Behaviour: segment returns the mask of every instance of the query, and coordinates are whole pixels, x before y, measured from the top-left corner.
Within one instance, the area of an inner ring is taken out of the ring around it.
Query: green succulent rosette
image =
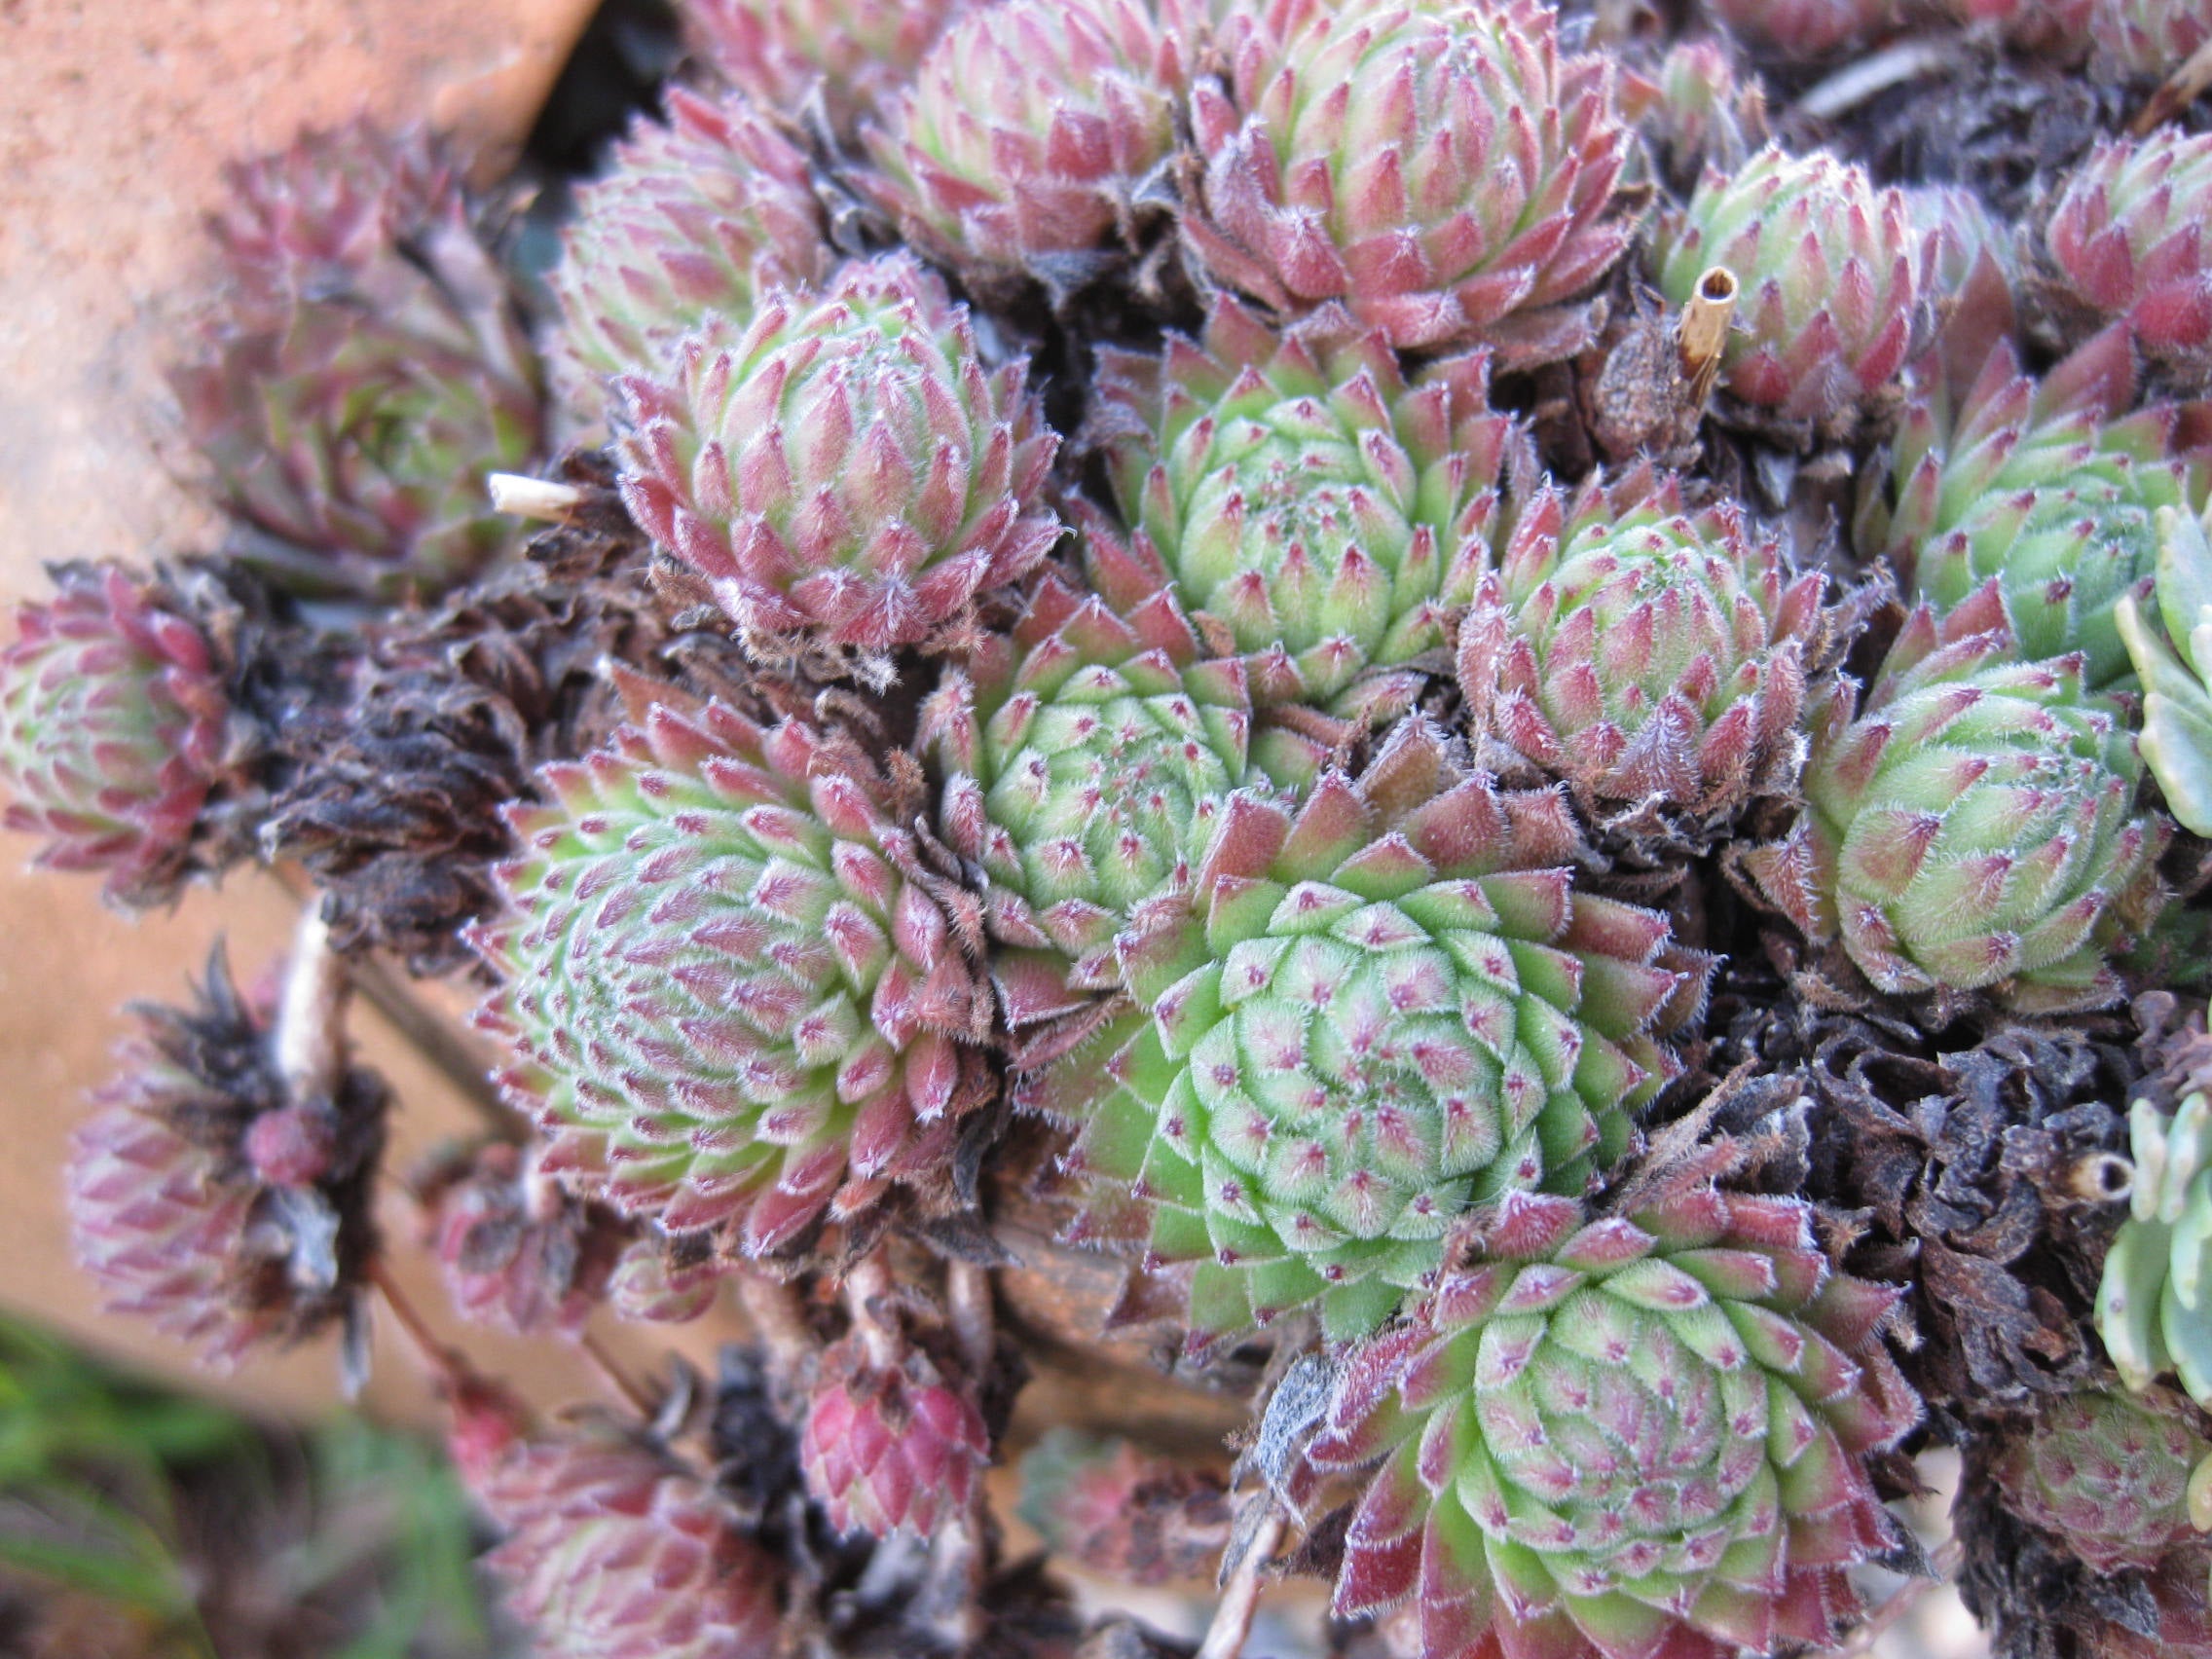
[[[2141,751],[2175,818],[2195,834],[2212,836],[2212,682],[2206,678],[2212,667],[2212,525],[2180,509],[2161,507],[2156,520],[2159,546],[2156,571],[2157,624],[2131,594],[2122,597],[2115,610],[2117,625],[2144,689]]]
[[[1001,945],[990,966],[1006,1023],[1027,1046],[1120,985],[1116,942],[1136,907],[1174,887],[1232,792],[1264,777],[1256,762],[1246,676],[1235,659],[1207,658],[1190,625],[1163,592],[1124,615],[1055,578],[1042,582],[1011,636],[989,639],[924,704],[916,741],[944,770],[940,828],[944,843],[983,879],[986,927]]]
[[[1030,1084],[1023,1101],[1081,1125],[1068,1164],[1085,1181],[1085,1206],[1074,1236],[1141,1244],[1149,1269],[1188,1265],[1188,1322],[1196,1346],[1312,1306],[1332,1338],[1372,1331],[1444,1259],[1446,1235],[1469,1205],[1512,1189],[1577,1192],[1632,1142],[1632,1116],[1677,1070],[1662,1035],[1702,1004],[1705,965],[1674,950],[1664,916],[1577,891],[1569,863],[1579,842],[1557,793],[1507,794],[1453,771],[1435,732],[1409,720],[1358,783],[1328,773],[1294,810],[1251,792],[1232,796],[1194,862],[1188,888],[1148,907],[1122,943],[1122,971],[1135,1010]]]
[[[1356,1470],[1380,1462],[1349,1519],[1334,1608],[1345,1617],[1411,1604],[1424,1654],[1509,1653],[1534,1659],[1630,1659],[1652,1654],[1770,1654],[1786,1643],[1825,1649],[1859,1605],[1849,1569],[1897,1544],[1900,1530],[1875,1494],[1862,1457],[1892,1445],[1919,1419],[1920,1406],[1876,1334],[1900,1292],[1837,1272],[1815,1241],[1810,1204],[1705,1188],[1595,1221],[1569,1198],[1515,1195],[1502,1199],[1467,1266],[1451,1271],[1409,1319],[1349,1353],[1308,1461],[1321,1469]]]
[[[1408,705],[1420,682],[1408,665],[1445,647],[1492,552],[1506,477],[1526,466],[1526,440],[1516,423],[1489,407],[1487,354],[1448,357],[1409,384],[1383,335],[1363,332],[1333,311],[1280,334],[1234,300],[1217,301],[1199,339],[1174,338],[1157,357],[1110,351],[1101,364],[1104,409],[1095,422],[1135,561],[1171,588],[1201,627],[1216,627],[1251,658],[1264,695],[1290,695],[1345,715],[1383,715]]]
[[[863,767],[806,727],[788,722],[766,731],[719,703],[688,715],[663,704],[584,759],[540,770],[546,803],[508,810],[520,856],[497,867],[505,909],[470,940],[499,983],[478,1019],[509,1049],[501,1088],[548,1138],[542,1166],[584,1194],[676,1233],[710,1232],[728,1249],[757,1256],[793,1244],[816,1221],[856,1216],[898,1181],[943,1198],[957,1121],[983,1097],[976,1049],[988,1014],[943,911],[903,870],[903,844]]]
[[[1816,716],[1813,754],[1804,776],[1805,808],[1788,841],[1748,855],[1757,882],[1816,940],[1839,940],[1851,960],[1879,990],[1898,995],[1980,993],[2018,1013],[2055,1012],[2107,1006],[2124,993],[2112,960],[2147,928],[2162,898],[2155,866],[2172,831],[2165,818],[2137,807],[2143,765],[2120,707],[2083,689],[2080,655],[2024,663],[2016,655],[1994,580],[1938,626],[1931,607],[1914,610],[1856,719],[1839,692]]]
[[[1994,1472],[2011,1509],[2099,1573],[2155,1568],[2172,1552],[2197,1535],[2191,1518],[2193,1475],[2212,1455],[2212,1445],[2192,1425],[2188,1405],[2161,1388],[2139,1394],[2098,1388],[2069,1394],[2040,1405],[2030,1425],[2006,1445],[1994,1463]]]
[[[1887,556],[1909,575],[1917,596],[1948,614],[1994,578],[2021,654],[2041,658],[2081,651],[2089,688],[2104,689],[2129,673],[2115,612],[2124,595],[2147,593],[2157,556],[2156,517],[2162,508],[2204,499],[2203,481],[2169,457],[2177,414],[2170,405],[2129,410],[2137,389],[2125,335],[2107,330],[2039,381],[2022,374],[2009,345],[1994,350],[1966,393],[1957,396],[1931,365],[1906,411],[1892,449],[1889,475],[1869,483],[1854,535],[1864,557]]]

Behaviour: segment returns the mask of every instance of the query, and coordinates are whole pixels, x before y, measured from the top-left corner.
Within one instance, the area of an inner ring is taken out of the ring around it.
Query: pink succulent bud
[[[764,109],[798,111],[818,91],[834,125],[849,129],[859,118],[881,108],[895,92],[907,83],[946,22],[961,11],[966,0],[688,0],[682,10],[686,26],[708,66]]]
[[[820,299],[790,291],[764,296],[747,327],[711,326],[684,342],[672,376],[624,381],[631,428],[619,442],[622,498],[653,539],[702,575],[755,651],[786,659],[795,652],[854,653],[867,662],[927,640],[984,592],[1024,575],[1046,556],[1061,528],[1040,498],[1056,443],[1026,388],[1020,361],[986,371],[965,308],[953,304],[940,281],[903,254],[849,267]]]
[[[1175,108],[1186,89],[1185,44],[1150,0],[1011,0],[972,12],[952,23],[921,64],[913,85],[866,136],[878,172],[862,182],[917,244],[981,276],[1031,271],[1064,286],[1075,286],[1127,230],[1148,189],[1162,206],[1168,198],[1159,177],[1175,146]]]
[[[947,1382],[926,1355],[898,1338],[889,1340],[890,1352],[873,1352],[862,1334],[856,1332],[825,1352],[799,1446],[800,1465],[809,1488],[838,1531],[866,1531],[882,1538],[903,1528],[925,1538],[943,1525],[959,1522],[992,1449],[982,1419],[966,1392]]]
[[[564,256],[548,279],[562,315],[548,356],[566,402],[588,424],[601,420],[609,378],[662,373],[672,364],[675,344],[715,314],[742,321],[764,290],[818,284],[832,266],[803,152],[741,96],[714,104],[678,87],[669,93],[666,126],[641,121],[614,153],[608,173],[577,191],[576,213],[564,234]]]
[[[1709,172],[1684,211],[1663,222],[1655,250],[1660,289],[1673,304],[1687,304],[1707,269],[1721,264],[1735,273],[1742,297],[1723,358],[1724,385],[1745,405],[1822,429],[1848,430],[1893,396],[1896,378],[1932,336],[1935,315],[1928,292],[1929,238],[1917,229],[1900,191],[1874,188],[1863,169],[1824,151],[1796,157],[1770,146],[1732,176]]]
[[[1620,257],[1634,228],[1613,200],[1630,138],[1615,110],[1611,64],[1599,55],[1562,55],[1555,10],[1534,0],[1481,0],[1441,10],[1393,0],[1270,0],[1252,26],[1235,35],[1228,84],[1198,83],[1192,117],[1205,170],[1194,180],[1183,234],[1204,274],[1291,316],[1334,301],[1400,348],[1436,348],[1489,339],[1537,357],[1572,350],[1583,335],[1572,303]]]
[[[781,1651],[779,1599],[783,1569],[745,1530],[736,1513],[701,1474],[607,1424],[574,1424],[554,1435],[527,1437],[501,1413],[477,1411],[466,1419],[466,1456],[457,1458],[472,1496],[505,1537],[485,1561],[517,1616],[533,1628],[541,1659],[772,1659]]]
[[[160,583],[130,576],[117,567],[55,566],[56,595],[49,602],[26,602],[16,611],[17,639],[0,656],[0,774],[14,797],[6,811],[6,828],[48,837],[35,862],[48,868],[104,871],[110,900],[133,908],[167,901],[193,869],[195,829],[203,804],[224,779],[228,704],[211,645]]]
[[[2104,321],[2124,320],[2139,350],[2199,390],[2212,386],[2212,134],[2192,135],[2167,128],[2140,140],[2101,142],[2067,181],[2048,217],[2043,249],[2057,274],[2057,303]]]

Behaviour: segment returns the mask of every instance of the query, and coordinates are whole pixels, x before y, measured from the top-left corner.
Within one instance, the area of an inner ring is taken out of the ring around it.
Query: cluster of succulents
[[[1902,1560],[1910,1459],[1941,1438],[1965,1449],[1960,1571],[2010,1659],[2054,1616],[2208,1655],[2200,1520],[2212,1520],[2212,1073],[2200,1025],[2212,829],[2211,121],[2195,0],[1828,0],[1562,9],[1545,0],[684,0],[682,76],[571,193],[557,264],[529,282],[435,145],[353,128],[241,168],[217,234],[225,280],[173,377],[220,534],[151,568],[62,564],[0,659],[0,777],[48,866],[95,871],[129,910],[258,854],[319,889],[280,987],[156,1012],[83,1130],[70,1179],[79,1249],[107,1297],[229,1360],[387,1309],[414,1333],[453,1410],[455,1456],[503,1540],[489,1560],[548,1657],[1178,1653],[1004,1556],[993,1465],[1024,1462],[1024,1510],[1057,1558],[1153,1588],[1228,1568],[1203,1651],[1234,1655],[1270,1572],[1330,1579],[1333,1651],[1432,1659],[1763,1659],[1846,1639],[1865,1562]],[[387,1094],[347,1049],[345,983],[385,957],[417,977],[474,977],[496,1125],[409,1183],[457,1322],[576,1345],[621,1395],[617,1417],[533,1417],[406,1300],[371,1217]],[[743,1311],[718,1376],[641,1380],[605,1361],[594,1327]],[[1034,1376],[1112,1401],[1091,1436],[1015,1406]],[[1228,1480],[1200,1443],[1224,1410],[1244,1456]]]

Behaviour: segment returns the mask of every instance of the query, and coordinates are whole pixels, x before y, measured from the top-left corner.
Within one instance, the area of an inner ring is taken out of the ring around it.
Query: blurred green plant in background
[[[267,1428],[237,1413],[125,1377],[36,1328],[0,1316],[0,1654],[40,1659],[497,1659],[517,1645],[489,1619],[471,1564],[479,1541],[462,1493],[433,1447],[348,1415],[306,1432]]]

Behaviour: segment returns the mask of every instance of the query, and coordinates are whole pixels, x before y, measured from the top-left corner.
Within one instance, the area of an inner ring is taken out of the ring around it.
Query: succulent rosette
[[[1177,143],[1175,115],[1188,80],[1181,32],[1153,0],[1008,0],[954,19],[919,66],[913,84],[865,135],[876,171],[861,181],[913,242],[980,277],[1034,273],[1060,286],[1078,286],[1116,240],[1124,240],[1142,198],[1167,199],[1161,176]]]
[[[2084,51],[2091,14],[2098,0],[1945,0],[1945,8],[1960,23],[1989,28],[2010,47],[2063,62],[2079,60]]]
[[[1824,431],[1848,431],[1893,397],[1896,378],[1933,333],[1934,313],[1929,292],[1929,238],[1917,229],[1901,191],[1875,188],[1862,168],[1823,150],[1795,157],[1770,145],[1731,175],[1709,170],[1684,210],[1662,221],[1653,254],[1659,288],[1671,303],[1686,305],[1709,268],[1726,265],[1738,277],[1742,298],[1722,359],[1723,385],[1745,406]]]
[[[394,158],[382,205],[362,203],[350,169],[363,166],[309,143],[299,153],[240,173],[241,186],[275,196],[236,207],[226,239],[238,281],[227,308],[207,317],[189,359],[170,372],[188,438],[205,464],[213,500],[233,523],[227,550],[283,591],[311,598],[430,599],[478,571],[515,541],[512,524],[491,510],[484,480],[491,471],[524,469],[542,447],[539,371],[508,280],[473,231],[453,176],[421,158]]]
[[[464,1487],[503,1537],[484,1563],[513,1612],[532,1629],[542,1659],[774,1659],[780,1652],[782,1566],[747,1533],[735,1510],[707,1478],[665,1453],[606,1422],[572,1422],[556,1433],[526,1435],[499,1406],[468,1402],[458,1409],[451,1438]]]
[[[2203,0],[2094,0],[2086,23],[2094,51],[2094,66],[2111,76],[2160,80],[2178,70],[2189,57],[2212,39],[2212,7]]]
[[[382,1148],[387,1092],[373,1073],[344,1071],[327,1095],[298,1098],[276,1068],[266,1012],[240,998],[218,947],[191,1008],[137,1007],[143,1032],[123,1047],[118,1076],[92,1097],[95,1109],[75,1133],[66,1182],[74,1253],[97,1284],[106,1310],[146,1316],[162,1331],[193,1346],[206,1365],[227,1372],[254,1347],[292,1343],[356,1317],[354,1300],[375,1240],[367,1185]]]
[[[2017,279],[2017,256],[2009,235],[1978,195],[1964,186],[1947,184],[1907,187],[1901,192],[1913,229],[1929,240],[1931,258],[1927,276],[1927,290],[1937,302],[1962,301],[1977,266],[1988,260],[2008,290]]]
[[[608,1213],[573,1197],[541,1170],[533,1153],[508,1143],[495,1143],[435,1171],[424,1190],[426,1241],[439,1262],[453,1305],[472,1322],[519,1336],[553,1331],[570,1339],[577,1337],[607,1287],[625,1241],[624,1229]]]
[[[1671,476],[1588,489],[1570,505],[1549,489],[1526,508],[1459,640],[1460,676],[1472,728],[1486,731],[1515,756],[1566,781],[1579,802],[1603,814],[1654,802],[1668,811],[1720,825],[1756,794],[1790,792],[1804,746],[1798,728],[1813,653],[1823,650],[1825,576],[1786,571],[1776,537],[1754,535],[1735,501],[1687,510],[1677,480]]]
[[[115,567],[75,564],[53,568],[55,593],[49,602],[26,602],[16,610],[17,639],[0,655],[0,774],[13,797],[6,811],[6,827],[47,838],[35,861],[46,868],[105,871],[109,898],[131,907],[169,899],[194,864],[195,827],[203,805],[225,777],[229,705],[211,645],[161,582],[135,577]]]
[[[1706,1189],[1599,1220],[1564,1197],[1508,1197],[1469,1266],[1450,1272],[1410,1319],[1350,1354],[1308,1459],[1325,1470],[1382,1463],[1350,1517],[1335,1606],[1345,1617],[1412,1602],[1424,1654],[1497,1653],[1574,1659],[1770,1653],[1786,1642],[1825,1649],[1859,1604],[1849,1569],[1897,1543],[1901,1532],[1873,1491],[1862,1456],[1893,1444],[1918,1420],[1920,1406],[1876,1333],[1900,1292],[1837,1272],[1816,1243],[1809,1203]]]
[[[2176,1374],[2192,1400],[2212,1410],[2212,1320],[2206,1317],[2212,1290],[2212,1097],[2193,1090],[2169,1117],[2145,1100],[2135,1101],[2128,1117],[2133,1171],[2129,1210],[2107,1253],[2094,1309],[2095,1328],[2123,1382],[2140,1394],[2161,1375]]]
[[[1961,397],[1932,368],[1907,408],[1893,445],[1888,478],[1871,480],[1854,535],[1863,556],[1888,556],[1909,574],[1917,595],[1948,613],[1995,578],[2021,653],[2034,658],[2083,652],[2086,683],[2100,690],[2130,671],[2116,615],[2123,596],[2148,594],[2157,556],[2157,513],[2203,494],[2203,484],[2170,457],[2176,412],[2167,405],[2127,411],[2133,388],[2124,337],[2108,330],[2039,382],[2021,373],[2010,347],[1999,346]]]
[[[962,11],[964,0],[686,0],[682,14],[707,66],[766,109],[800,110],[818,92],[832,122],[841,129],[850,128],[860,116],[879,108],[910,79],[948,19]]]
[[[2189,1487],[2194,1470],[2212,1454],[2212,1446],[2192,1425],[2186,1404],[2156,1388],[2142,1396],[2105,1389],[2067,1394],[2040,1406],[2032,1422],[2005,1448],[1995,1463],[1995,1475],[2015,1514],[2049,1534],[2099,1573],[2157,1567],[2168,1553],[2196,1534],[2190,1515]]]
[[[1521,427],[1489,406],[1487,353],[1447,357],[1409,385],[1382,334],[1361,331],[1333,311],[1278,336],[1240,303],[1217,300],[1199,339],[1174,338],[1158,357],[1110,351],[1101,362],[1104,406],[1095,424],[1129,536],[1128,555],[1172,589],[1201,626],[1223,629],[1239,651],[1288,666],[1298,696],[1343,713],[1392,712],[1410,702],[1420,682],[1406,666],[1444,647],[1490,557],[1504,479],[1529,464]]]
[[[911,258],[899,254],[848,267],[819,299],[789,291],[762,295],[746,326],[710,325],[682,344],[672,377],[624,380],[631,429],[619,441],[622,499],[654,540],[702,575],[754,652],[775,659],[821,652],[855,654],[865,663],[921,642],[965,612],[977,594],[1024,575],[1046,556],[1061,528],[1040,499],[1056,443],[1025,387],[1022,362],[986,369],[965,308]]]
[[[945,770],[940,828],[946,845],[983,877],[987,927],[1007,949],[994,954],[992,972],[1008,1027],[1021,1035],[1120,986],[1114,942],[1134,909],[1174,883],[1228,794],[1253,778],[1252,724],[1245,676],[1235,659],[1206,659],[1189,624],[1162,593],[1122,618],[1099,600],[1048,578],[1010,637],[990,639],[923,707],[917,741]]]
[[[700,1317],[713,1306],[722,1278],[734,1270],[716,1253],[711,1235],[699,1233],[670,1235],[648,1227],[621,1252],[608,1276],[606,1294],[610,1307],[622,1318],[662,1323],[682,1323]]]
[[[211,223],[238,302],[282,313],[306,292],[349,283],[390,257],[394,246],[434,237],[453,222],[461,197],[453,158],[423,132],[394,134],[364,122],[302,134],[283,150],[227,166],[223,204]]]
[[[2081,656],[2019,661],[1992,581],[1939,626],[1927,605],[1913,611],[1855,721],[1840,691],[1815,713],[1813,754],[1802,780],[1806,805],[1787,842],[1749,855],[1755,878],[1812,939],[1840,940],[1850,959],[1879,990],[1899,996],[1979,991],[2018,1014],[2106,1007],[2123,993],[2110,959],[2140,935],[2162,899],[2155,866],[2172,831],[2161,815],[2137,810],[2142,762],[2119,707],[2083,689]]]
[[[2156,578],[2157,619],[2163,622],[2163,637],[2132,594],[2122,598],[2116,612],[2119,628],[2143,687],[2142,754],[2176,820],[2197,835],[2212,835],[2212,507],[2203,519],[2168,506],[2157,515],[2159,547]]]
[[[664,704],[580,762],[551,764],[538,775],[547,803],[508,809],[521,856],[497,869],[506,912],[471,936],[500,984],[478,1018],[510,1046],[504,1091],[549,1137],[543,1164],[581,1192],[676,1232],[709,1231],[751,1255],[792,1246],[819,1218],[850,1218],[900,1178],[930,1185],[943,1174],[960,1114],[975,1105],[977,993],[942,911],[894,862],[899,843],[867,778],[809,729],[789,722],[766,731],[719,703],[687,715]]]
[[[1212,1576],[1233,1525],[1233,1510],[1223,1480],[1212,1470],[1141,1451],[1127,1439],[1095,1437],[1064,1426],[1050,1430],[1021,1456],[1019,1516],[1056,1552],[1064,1552],[1090,1569],[1140,1585],[1153,1586]]]
[[[855,1332],[824,1353],[798,1446],[802,1476],[835,1530],[886,1537],[901,1528],[923,1538],[961,1519],[991,1454],[990,1439],[977,1409],[966,1393],[949,1382],[921,1349],[892,1337],[871,1345],[872,1333]]]
[[[2095,322],[2123,321],[2140,350],[2198,392],[2212,386],[2212,134],[2192,135],[2167,127],[2144,138],[2100,142],[2069,177],[2050,208],[2041,247],[2054,275],[2048,286],[2051,306],[2062,314],[2081,313]]]
[[[657,374],[669,366],[676,343],[715,314],[744,319],[760,291],[819,284],[833,266],[804,154],[742,95],[713,103],[678,87],[669,93],[666,125],[642,120],[615,150],[607,175],[577,190],[575,214],[564,233],[563,257],[547,278],[562,316],[549,341],[549,365],[566,403],[589,423],[600,419],[608,379],[627,374]]]
[[[1315,1304],[1332,1338],[1371,1331],[1443,1260],[1449,1229],[1468,1205],[1509,1190],[1579,1191],[1633,1139],[1632,1116],[1677,1069],[1662,1034],[1703,1003],[1704,967],[1672,950],[1664,916],[1577,891],[1569,863],[1580,843],[1557,792],[1506,794],[1454,773],[1437,733],[1408,720],[1358,784],[1330,772],[1294,811],[1250,792],[1231,797],[1195,863],[1188,889],[1151,907],[1123,945],[1124,975],[1137,1010],[1105,1034],[1106,1057],[1080,1051],[1036,1081],[1027,1102],[1082,1125],[1068,1164],[1088,1186],[1076,1237],[1142,1242],[1151,1268],[1189,1263],[1188,1320],[1196,1346]]]
[[[1631,135],[1615,112],[1612,64],[1600,55],[1562,54],[1556,11],[1537,0],[1479,0],[1444,9],[1388,0],[1274,0],[1234,40],[1227,85],[1202,80],[1193,89],[1192,119],[1203,169],[1192,179],[1182,233],[1204,275],[1291,316],[1334,301],[1401,349],[1431,349],[1493,339],[1535,357],[1574,350],[1585,333],[1572,303],[1620,257],[1634,229],[1615,197]]]
[[[1787,58],[1805,60],[1823,58],[1867,44],[1901,21],[1899,0],[1777,0],[1771,4],[1759,4],[1757,0],[1713,0],[1709,8],[1739,39]]]
[[[1744,68],[1726,43],[1708,38],[1678,42],[1670,48],[1652,76],[1653,102],[1636,123],[1647,145],[1655,149],[1666,179],[1688,191],[1709,165],[1728,171],[1746,162],[1765,138],[1767,119],[1763,83]]]

